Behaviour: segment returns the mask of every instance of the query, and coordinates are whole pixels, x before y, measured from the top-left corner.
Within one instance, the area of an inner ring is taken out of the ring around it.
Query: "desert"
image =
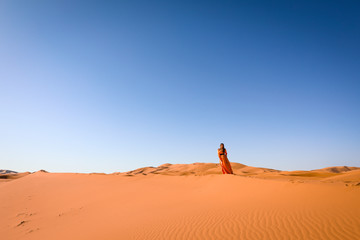
[[[283,171],[272,169],[247,166],[239,163],[231,162],[235,174],[221,174],[219,164],[211,163],[176,164],[163,164],[157,167],[146,167],[127,172],[115,172],[111,174],[97,173],[54,173],[43,170],[31,173],[2,173],[0,180],[0,235],[2,239],[34,239],[38,240],[45,239],[182,239],[360,239],[360,168],[343,166],[331,167],[309,171]]]

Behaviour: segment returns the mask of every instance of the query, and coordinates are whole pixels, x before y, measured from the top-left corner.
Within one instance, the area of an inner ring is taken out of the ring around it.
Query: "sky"
[[[288,170],[307,170],[333,166],[360,166],[360,3],[356,1],[139,1],[79,1],[1,0],[0,5],[0,168],[18,171],[36,171],[42,169],[52,172],[121,172],[147,166],[156,166],[166,163],[218,162],[217,149],[222,141],[227,149],[229,160],[252,166]]]

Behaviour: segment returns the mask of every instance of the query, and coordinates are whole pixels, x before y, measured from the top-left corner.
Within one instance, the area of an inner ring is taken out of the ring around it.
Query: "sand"
[[[0,235],[2,240],[31,239],[37,240],[76,239],[103,239],[256,239],[360,239],[360,168],[336,167],[307,171],[286,172],[272,169],[251,167],[236,163],[232,163],[235,175],[222,175],[218,164],[208,163],[196,163],[194,164],[165,164],[158,167],[147,167],[124,173],[105,174],[49,173],[42,171],[24,174],[20,177],[4,178],[0,179]]]

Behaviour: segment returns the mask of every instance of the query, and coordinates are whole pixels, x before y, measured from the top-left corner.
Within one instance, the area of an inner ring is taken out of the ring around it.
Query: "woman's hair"
[[[222,144],[223,148],[225,148],[224,143],[220,143],[220,148]]]

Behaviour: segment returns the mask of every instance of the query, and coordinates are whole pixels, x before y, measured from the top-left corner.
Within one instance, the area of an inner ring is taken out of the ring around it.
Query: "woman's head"
[[[224,143],[220,143],[220,148],[224,148]]]

